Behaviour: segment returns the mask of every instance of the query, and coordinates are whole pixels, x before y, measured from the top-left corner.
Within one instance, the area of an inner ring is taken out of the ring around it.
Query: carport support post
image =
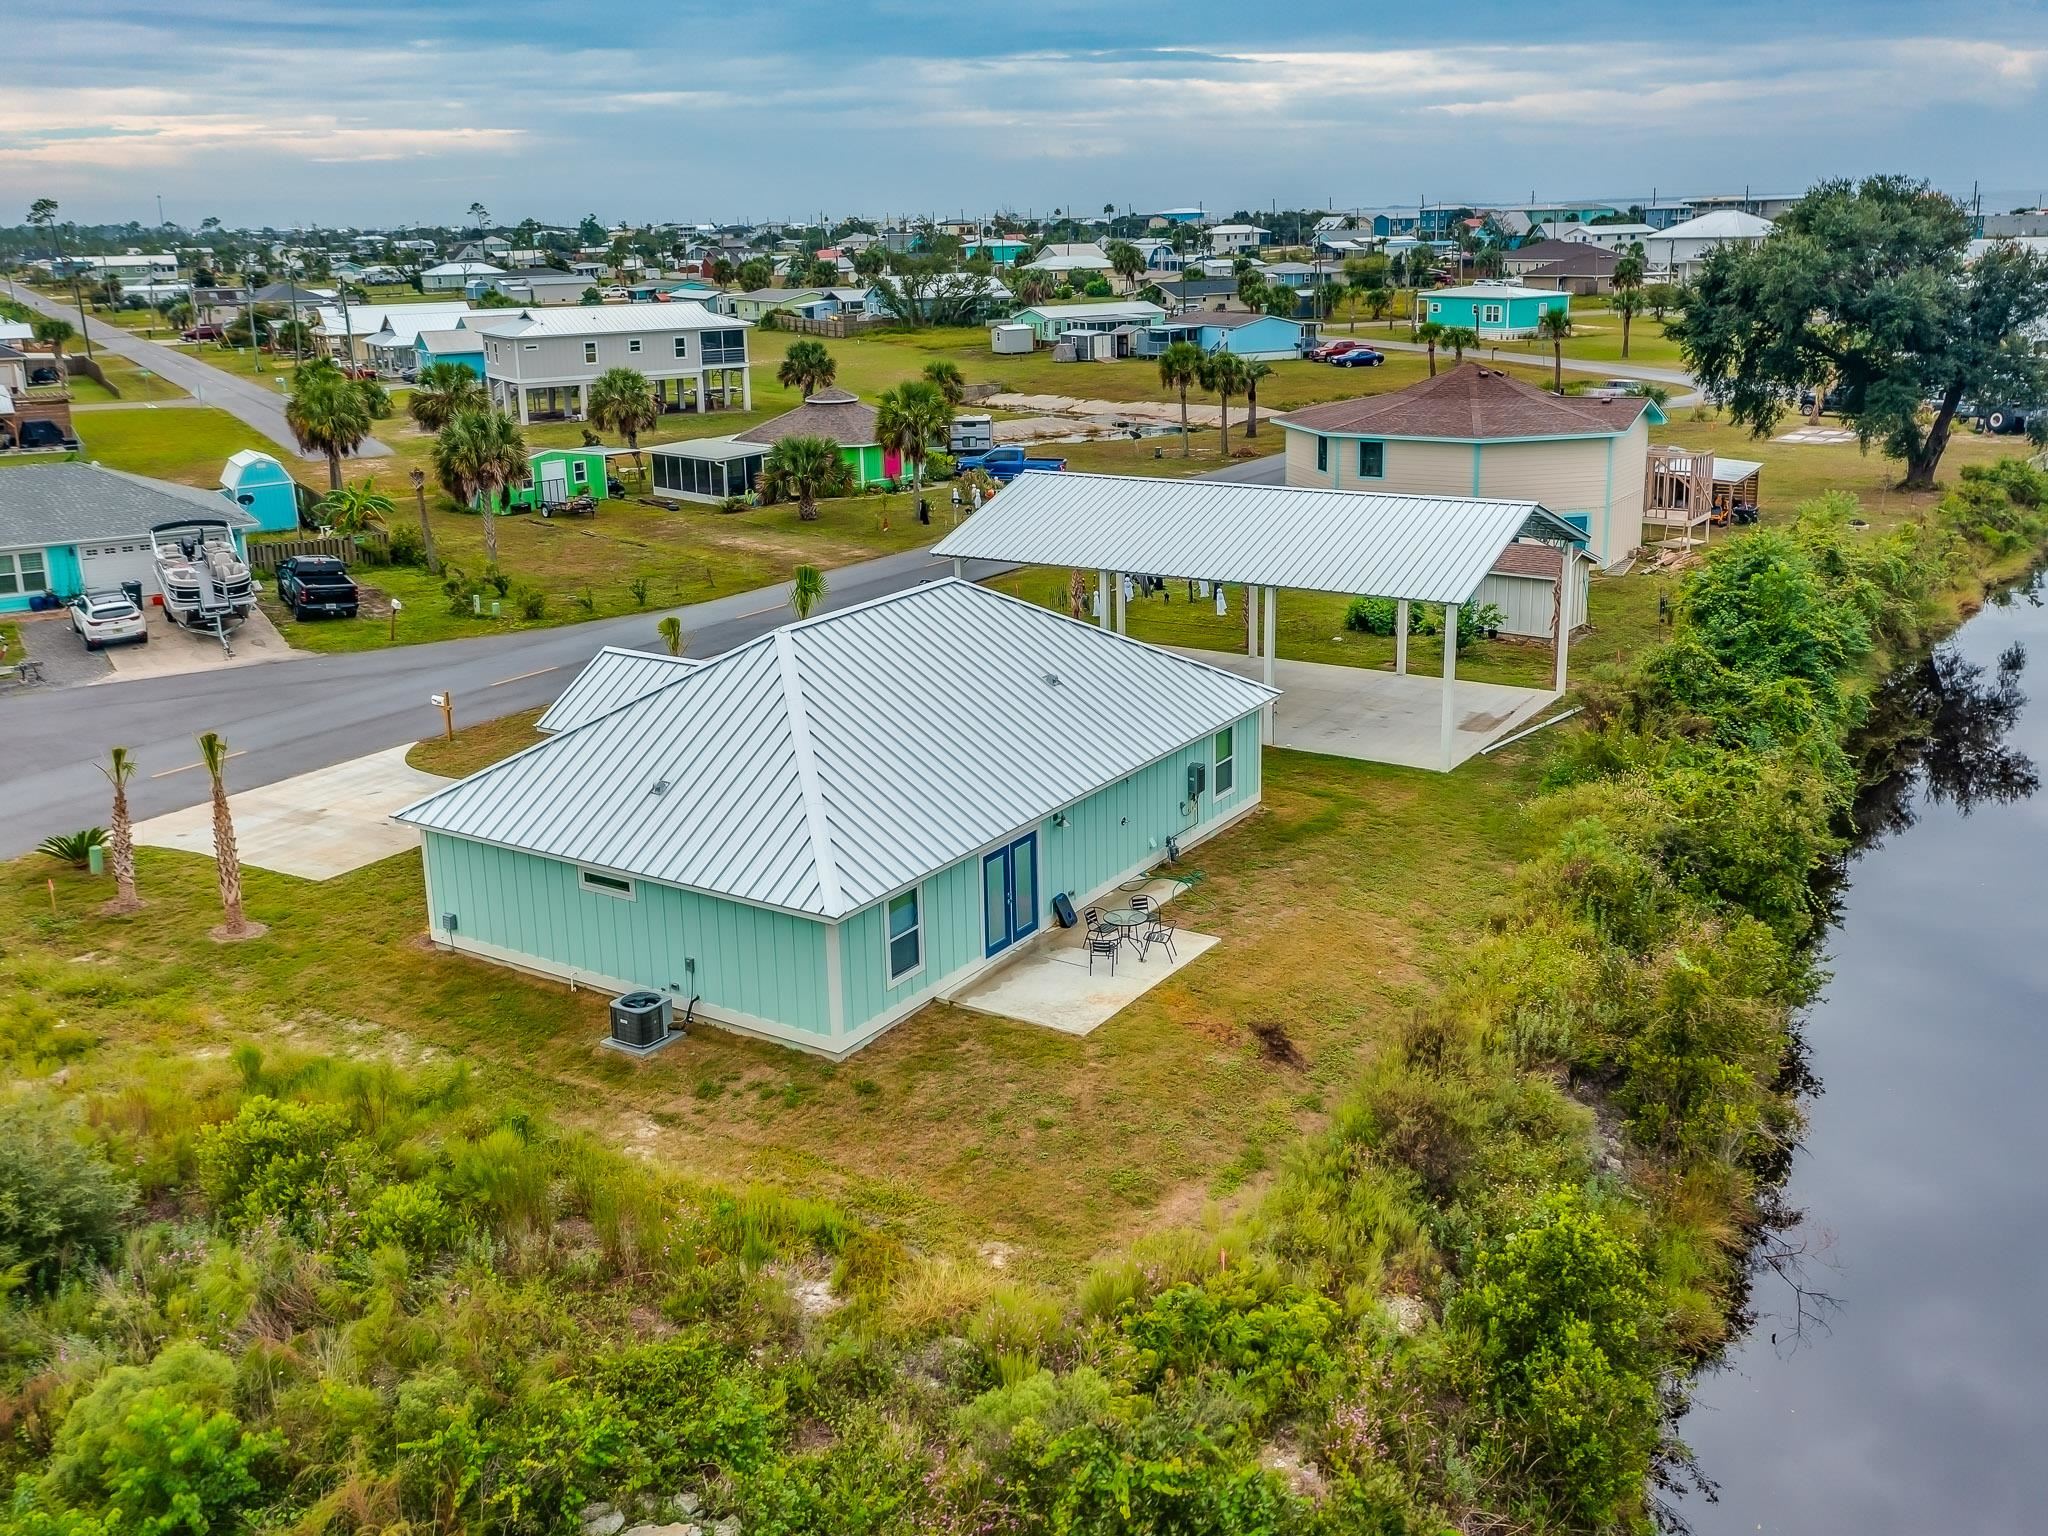
[[[1259,635],[1259,587],[1247,582],[1245,596],[1247,631],[1247,656],[1256,658],[1260,654]]]
[[[1397,600],[1395,666],[1395,675],[1405,675],[1407,671],[1409,620],[1409,601],[1403,598]]]
[[[1567,590],[1566,583],[1576,576],[1576,556],[1567,549],[1561,558],[1554,623],[1554,691],[1560,695],[1566,690],[1568,673],[1569,633]]]
[[[1443,771],[1450,772],[1454,765],[1455,704],[1455,666],[1459,604],[1447,604],[1444,609],[1443,624],[1444,649],[1442,672],[1441,717],[1441,758]]]
[[[1115,631],[1119,634],[1127,634],[1127,615],[1129,578],[1122,572],[1113,573],[1114,591]]]
[[[964,559],[956,556],[952,562],[952,573],[955,580],[964,580]]]
[[[1106,630],[1112,627],[1111,597],[1110,592],[1111,573],[1107,569],[1098,570],[1097,581],[1097,625]]]
[[[1277,588],[1269,587],[1265,591],[1264,610],[1263,681],[1269,688],[1274,686],[1277,618]],[[1275,704],[1269,700],[1262,711],[1264,743],[1273,744],[1275,729]]]

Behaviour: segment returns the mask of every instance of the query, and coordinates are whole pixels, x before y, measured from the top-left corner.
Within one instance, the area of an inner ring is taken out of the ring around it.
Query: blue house
[[[108,590],[133,581],[153,591],[155,574],[149,532],[159,525],[202,521],[227,522],[239,551],[256,519],[211,491],[156,481],[84,462],[18,466],[0,473],[0,614],[53,606],[87,590]]]
[[[1417,296],[1417,321],[1470,329],[1483,339],[1506,339],[1536,336],[1542,315],[1551,310],[1569,313],[1570,295],[1564,292],[1533,289],[1510,284],[1482,283],[1427,291]]]
[[[258,529],[267,532],[293,531],[299,525],[297,488],[289,472],[273,456],[246,448],[229,457],[220,477],[220,494],[254,518]]]
[[[416,335],[414,346],[416,372],[436,362],[453,363],[465,368],[480,379],[484,376],[484,355],[481,335],[459,327],[448,330],[423,330]]]
[[[1318,330],[1313,322],[1262,314],[1190,311],[1158,322],[1141,335],[1137,356],[1158,356],[1172,342],[1189,341],[1205,352],[1229,351],[1249,360],[1281,360],[1298,358],[1306,346],[1313,344]]]

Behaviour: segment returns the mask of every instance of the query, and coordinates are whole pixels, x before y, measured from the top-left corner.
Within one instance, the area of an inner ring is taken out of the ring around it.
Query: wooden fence
[[[816,319],[800,316],[784,311],[773,311],[768,318],[772,321],[772,328],[836,339],[844,339],[850,335],[895,324],[892,317],[835,315]]]
[[[284,540],[249,543],[248,550],[250,565],[257,570],[271,573],[286,556],[301,555],[328,556],[353,563],[365,550],[374,551],[379,558],[388,550],[388,541],[384,535],[371,533],[353,537],[302,537]]]

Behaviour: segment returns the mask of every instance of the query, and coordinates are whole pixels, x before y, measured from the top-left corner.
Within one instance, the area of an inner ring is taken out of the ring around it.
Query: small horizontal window
[[[635,886],[632,880],[586,869],[579,872],[581,884],[585,890],[630,899],[635,895]]]

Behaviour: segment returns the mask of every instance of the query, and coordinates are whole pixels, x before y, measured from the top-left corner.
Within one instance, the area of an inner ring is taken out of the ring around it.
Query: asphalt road
[[[259,379],[228,373],[171,344],[146,339],[89,317],[85,327],[95,347],[116,353],[165,378],[191,394],[197,402],[226,411],[274,442],[290,446],[294,439],[284,416],[284,396],[274,380],[286,377],[280,373]],[[11,281],[4,284],[12,298],[38,312],[78,323],[78,310]],[[388,457],[393,450],[373,437],[361,443],[356,457]]]

